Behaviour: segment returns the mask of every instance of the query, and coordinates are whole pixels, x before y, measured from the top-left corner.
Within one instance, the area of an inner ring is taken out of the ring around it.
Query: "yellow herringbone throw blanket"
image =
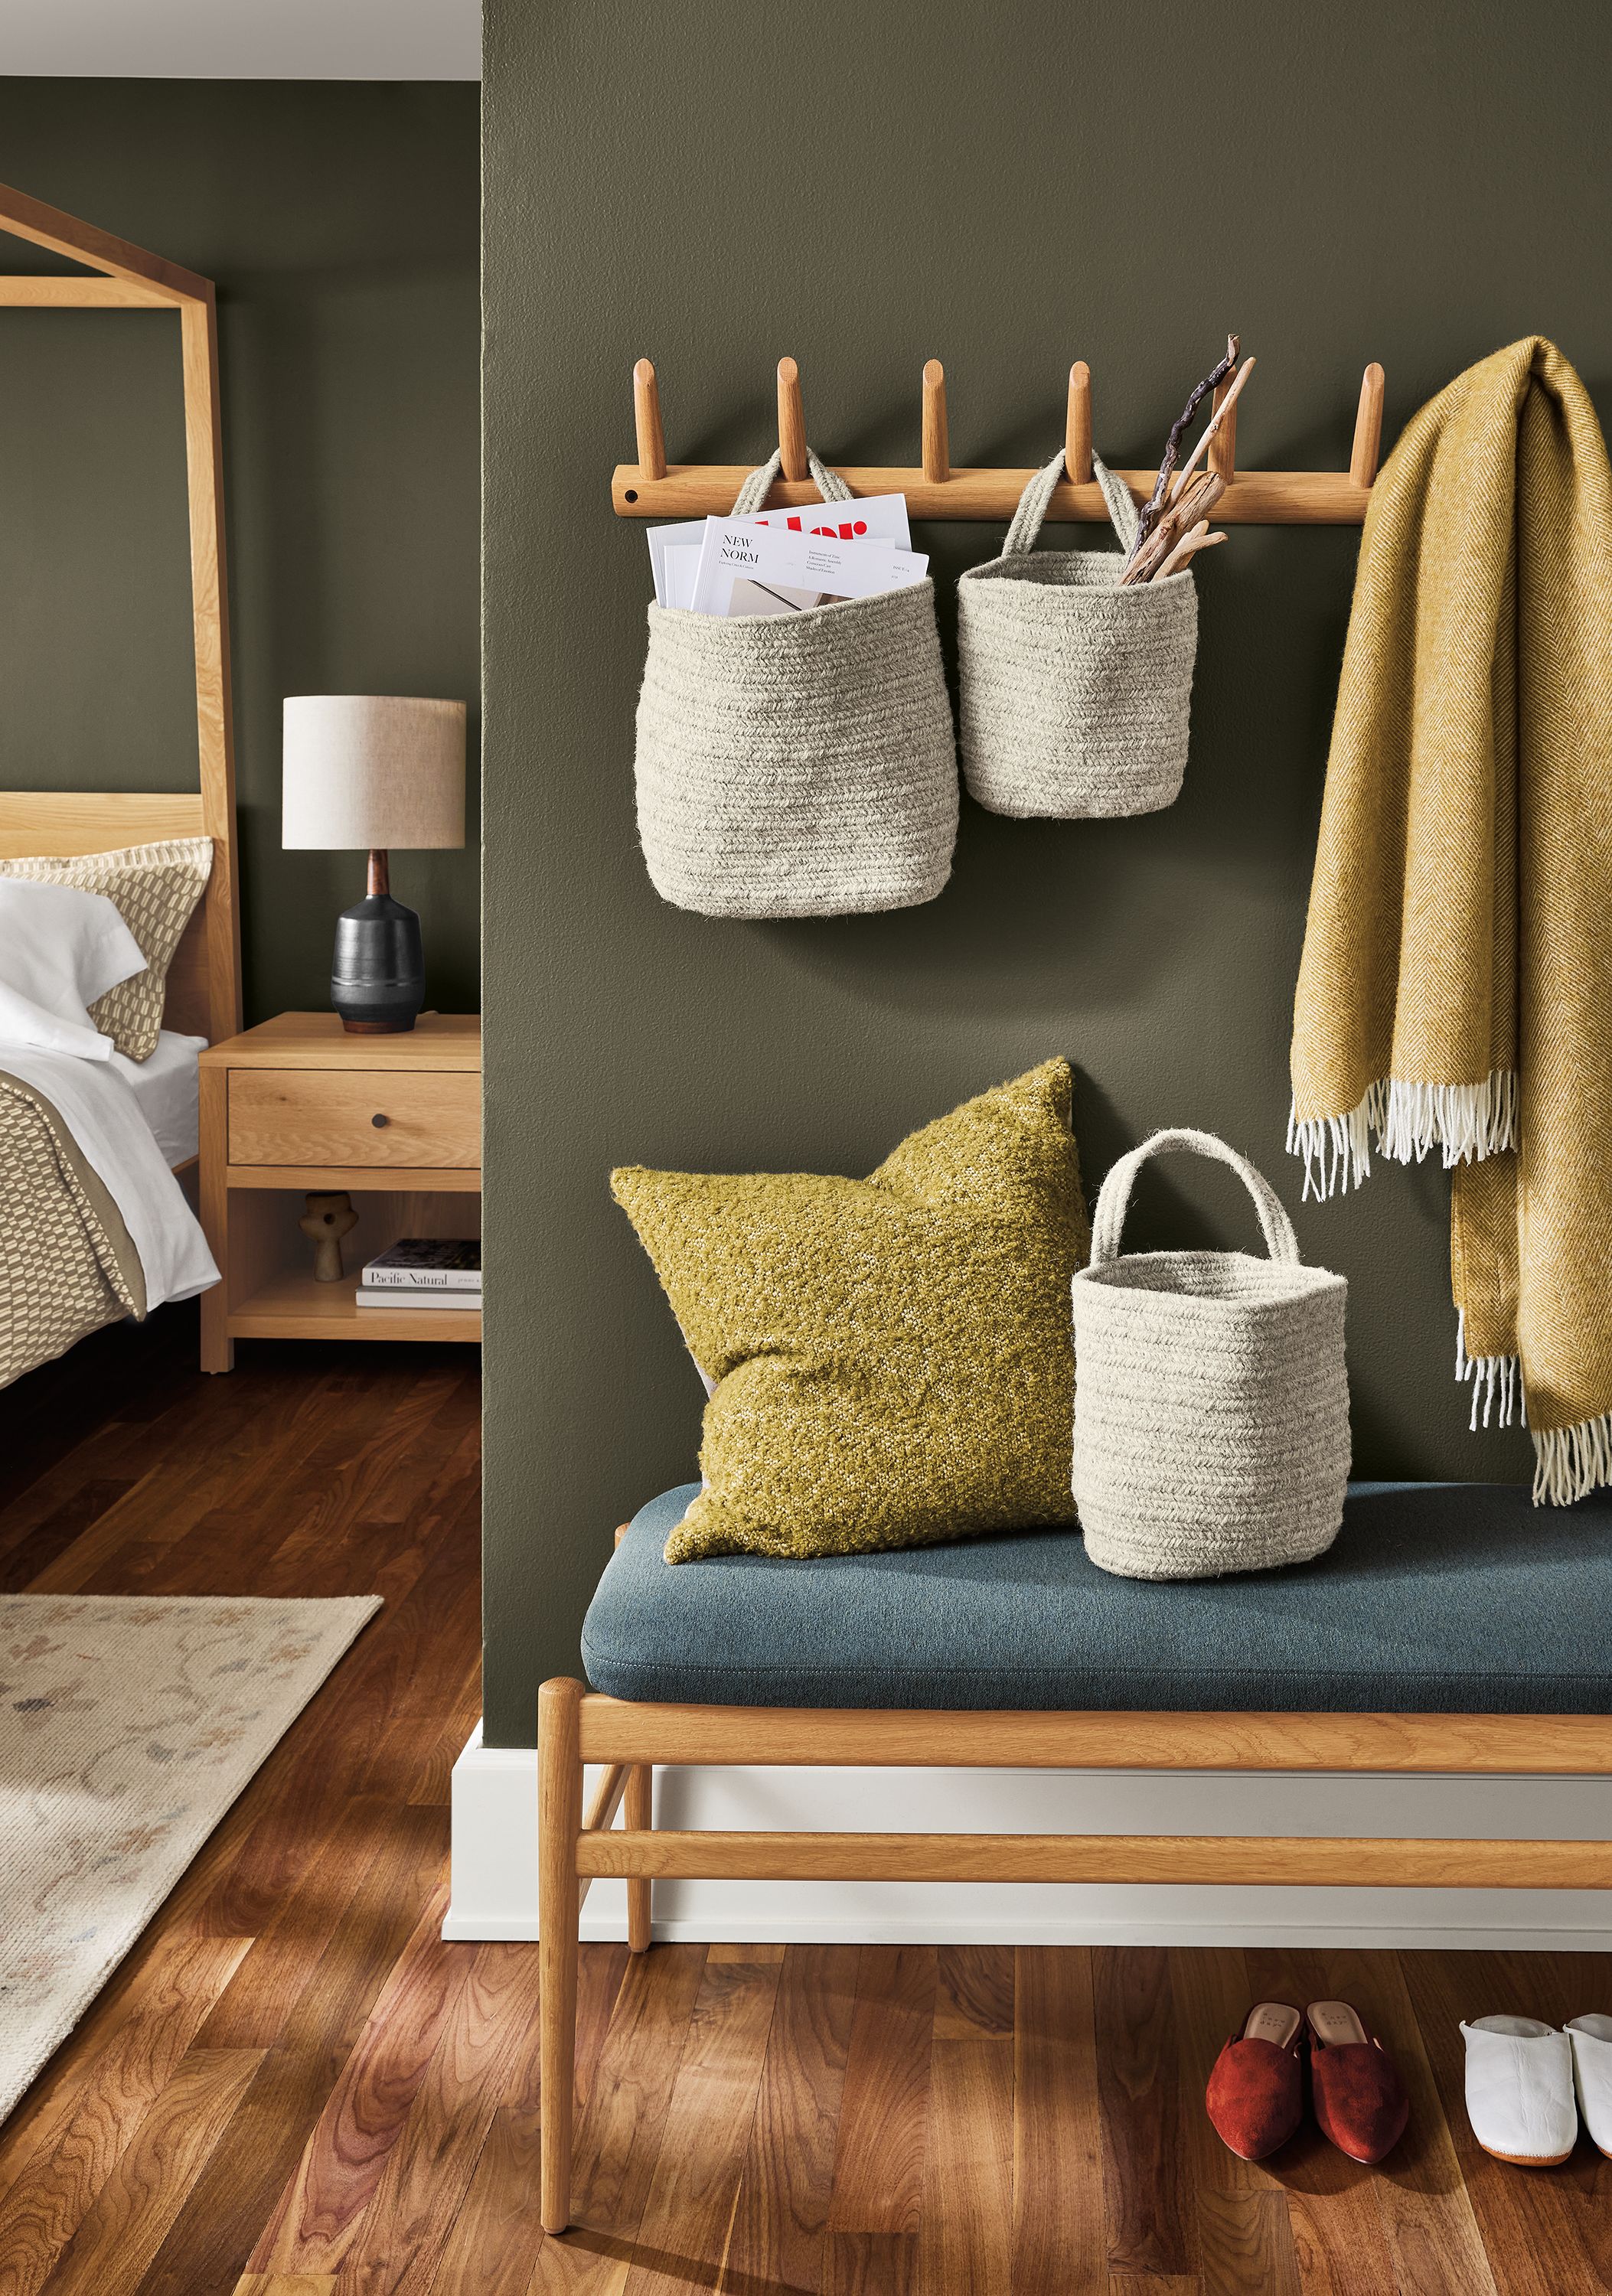
[[[1452,1283],[1458,1321],[1457,1376],[1475,1380],[1472,1419],[1509,1421],[1522,1400],[1536,1449],[1535,1503],[1566,1503],[1612,1480],[1612,476],[1596,414],[1582,381],[1555,345],[1536,337],[1508,347],[1463,373],[1413,418],[1380,474],[1368,509],[1332,742],[1295,1011],[1291,1144],[1320,1194],[1369,1174],[1370,1144],[1402,1163],[1437,1145],[1452,1174]]]

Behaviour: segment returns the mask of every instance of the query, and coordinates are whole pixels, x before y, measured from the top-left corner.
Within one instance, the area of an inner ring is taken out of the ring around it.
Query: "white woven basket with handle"
[[[760,919],[811,917],[889,910],[934,899],[949,879],[959,809],[955,740],[936,626],[932,580],[793,613],[727,619],[650,605],[647,659],[637,717],[636,776],[639,835],[652,882],[663,900],[710,917]],[[760,512],[780,463],[779,455],[747,479],[734,505],[736,519]],[[826,503],[851,501],[849,485],[810,455],[810,472]]]
[[[1171,806],[1180,791],[1188,756],[1190,701],[1197,640],[1197,598],[1191,570],[1123,587],[1118,579],[1139,517],[1125,485],[1094,455],[1093,467],[1122,546],[1120,551],[1039,552],[1032,548],[1065,465],[1062,451],[1028,483],[999,558],[966,570],[958,583],[958,746],[969,793],[988,810],[1020,817],[1092,817],[1142,814]]]
[[[1301,1262],[1291,1219],[1270,1184],[1251,1163],[1212,1134],[1167,1129],[1122,1158],[1107,1174],[1095,1208],[1090,1261],[1072,1282],[1077,1378],[1073,1488],[1090,1560],[1117,1576],[1192,1579],[1308,1561],[1328,1547],[1339,1529],[1351,1455],[1345,1343],[1345,1279]],[[1180,1150],[1212,1156],[1236,1170],[1254,1200],[1269,1257],[1214,1250],[1173,1250],[1120,1256],[1120,1237],[1134,1177],[1147,1159]]]

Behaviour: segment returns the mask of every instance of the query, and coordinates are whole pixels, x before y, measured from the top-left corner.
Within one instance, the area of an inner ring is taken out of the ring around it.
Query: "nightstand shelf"
[[[202,1298],[203,1370],[228,1371],[236,1339],[479,1341],[481,1308],[360,1309],[354,1300],[361,1266],[403,1235],[480,1235],[480,1021],[475,1016],[422,1015],[412,1033],[348,1037],[335,1015],[286,1013],[202,1054],[202,1216],[224,1282]],[[348,1192],[359,1221],[342,1245],[348,1272],[337,1282],[321,1283],[313,1275],[312,1248],[297,1226],[309,1193]]]
[[[362,1309],[355,1302],[359,1271],[355,1267],[335,1283],[319,1283],[307,1268],[284,1268],[270,1277],[230,1313],[229,1326],[231,1337],[306,1339],[354,1338],[388,1340],[480,1341],[481,1309]]]

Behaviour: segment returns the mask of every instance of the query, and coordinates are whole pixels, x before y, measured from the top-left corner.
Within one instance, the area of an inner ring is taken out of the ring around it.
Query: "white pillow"
[[[107,897],[50,882],[0,876],[0,1046],[7,1042],[105,1061],[113,1050],[112,1039],[98,1032],[86,1009],[97,997],[144,967],[145,957],[115,905]]]

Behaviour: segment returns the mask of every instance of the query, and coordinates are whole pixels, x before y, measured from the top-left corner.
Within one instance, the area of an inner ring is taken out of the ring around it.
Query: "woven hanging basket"
[[[959,807],[955,740],[935,622],[933,584],[927,579],[905,588],[788,614],[725,619],[650,605],[648,653],[637,718],[636,777],[639,835],[654,887],[668,903],[715,918],[790,918],[874,912],[925,903],[939,895],[950,875]],[[732,515],[746,517],[760,511],[780,463],[777,455],[744,481]],[[851,499],[851,489],[812,455],[810,467],[826,502]]]
[[[1306,1561],[1329,1547],[1339,1529],[1351,1455],[1344,1338],[1346,1280],[1301,1262],[1291,1221],[1275,1192],[1256,1168],[1213,1135],[1189,1130],[1162,1131],[1120,1160],[1106,1176],[1095,1210],[1090,1262],[1072,1282],[1077,1378],[1073,1485],[1088,1553],[1094,1562],[1116,1575],[1158,1579],[1206,1578]],[[1213,1156],[1236,1170],[1255,1201],[1269,1257],[1209,1250],[1119,1255],[1120,1238],[1131,1185],[1144,1160],[1180,1149]]]
[[[1032,548],[1064,464],[1062,452],[1028,484],[999,558],[965,571],[958,586],[958,742],[969,794],[986,809],[1019,817],[1090,817],[1139,814],[1167,808],[1180,793],[1187,761],[1190,696],[1197,642],[1197,593],[1190,571],[1121,587],[1119,574],[1139,521],[1127,488],[1095,457],[1093,465],[1123,550],[1036,553]]]

